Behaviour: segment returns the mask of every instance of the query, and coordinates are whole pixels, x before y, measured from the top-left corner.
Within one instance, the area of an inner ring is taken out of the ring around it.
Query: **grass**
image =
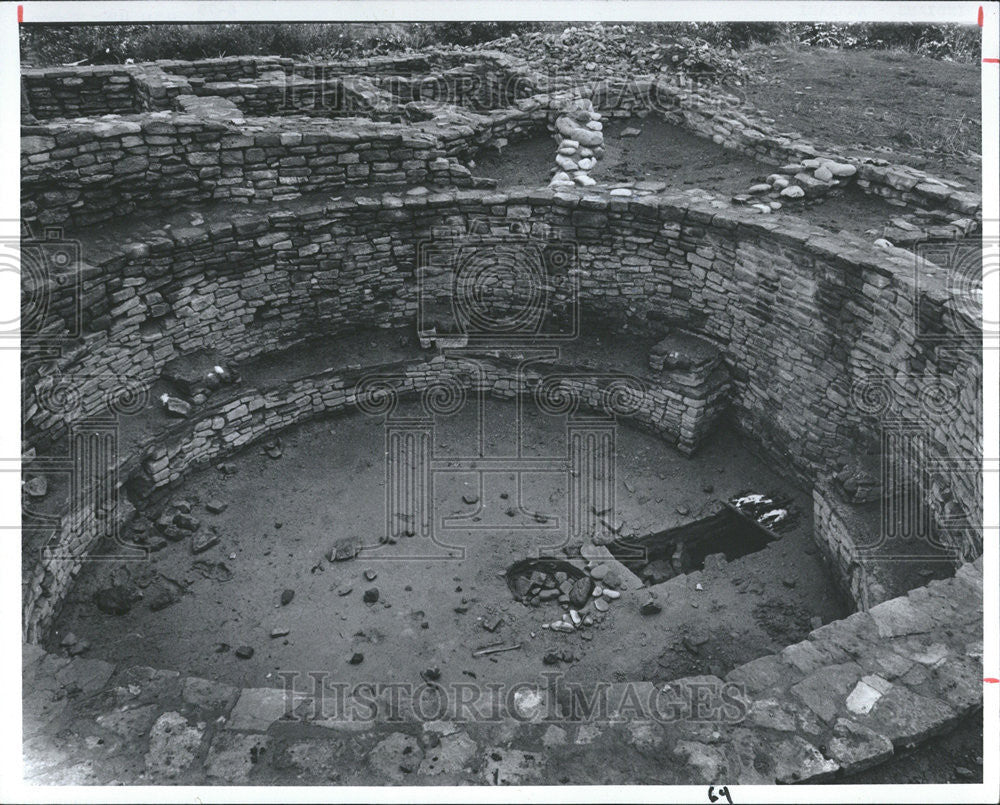
[[[797,131],[817,142],[853,146],[868,150],[883,148],[893,151],[892,159],[966,182],[977,188],[980,184],[981,120],[980,70],[978,65],[937,60],[899,48],[879,50],[846,50],[795,45],[754,46],[741,54],[755,79],[740,89],[746,100],[777,121],[776,125],[785,130]]]
[[[276,55],[325,57],[366,55],[421,48],[440,43],[474,44],[537,26],[530,23],[324,23],[304,24],[276,23],[113,25],[24,25],[20,27],[21,63],[43,66],[74,62],[87,58],[99,62],[145,61],[170,58],[191,60],[236,55]]]
[[[474,45],[528,30],[557,31],[565,27],[587,23],[553,23],[464,21],[441,23],[312,23],[308,24],[266,23],[115,25],[20,25],[21,60],[28,64],[47,65],[71,62],[98,55],[101,59],[114,62],[168,58],[194,59],[230,55],[356,55],[440,44]],[[980,35],[977,26],[912,24],[748,23],[636,23],[639,39],[681,36],[698,37],[719,48],[743,50],[761,45],[801,45],[869,50],[900,49],[912,53],[967,63],[978,63]]]

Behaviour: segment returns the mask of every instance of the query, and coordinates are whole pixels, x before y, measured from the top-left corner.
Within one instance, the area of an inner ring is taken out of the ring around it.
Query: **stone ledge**
[[[441,781],[492,783],[496,771],[507,781],[545,781],[547,768],[582,765],[580,784],[634,783],[636,776],[666,784],[758,784],[826,782],[873,766],[943,731],[982,708],[981,650],[962,642],[964,627],[981,621],[981,600],[969,602],[969,587],[981,579],[981,561],[962,566],[962,578],[935,583],[938,592],[966,610],[968,624],[936,629],[924,639],[924,653],[913,654],[913,637],[880,637],[875,629],[859,629],[858,615],[827,625],[809,636],[846,646],[858,660],[818,669],[806,677],[785,659],[789,652],[760,658],[731,671],[725,678],[691,677],[664,684],[618,683],[607,685],[608,708],[596,718],[552,718],[545,707],[523,720],[425,722],[403,711],[354,722],[310,718],[308,695],[298,693],[288,708],[280,688],[236,690],[228,685],[144,667],[117,669],[102,661],[56,657],[30,644],[23,645],[27,774],[31,782],[138,783],[141,768],[156,782],[227,784],[326,782],[365,784]],[[929,678],[889,679],[862,671],[869,658],[887,651],[902,658],[909,654],[951,680],[959,663],[968,692],[958,697]],[[688,689],[706,691],[728,704],[713,717],[693,719],[674,710]],[[432,763],[423,752],[420,734],[437,733],[441,747]],[[66,742],[67,729],[78,735],[118,736],[102,742]],[[931,598],[904,606],[933,611]],[[503,747],[494,743],[500,729],[508,738]],[[348,735],[355,749],[345,754],[343,741]],[[892,599],[884,611],[892,611],[903,599]],[[635,716],[637,712],[662,715],[648,720]],[[407,756],[416,754],[412,764],[397,765]],[[122,778],[122,767],[136,770]],[[664,752],[674,760],[664,766]]]

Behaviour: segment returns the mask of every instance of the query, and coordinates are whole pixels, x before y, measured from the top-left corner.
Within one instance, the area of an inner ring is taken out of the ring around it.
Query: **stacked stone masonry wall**
[[[85,250],[83,338],[62,367],[47,363],[43,372],[26,365],[25,447],[44,451],[66,441],[72,421],[106,412],[108,399],[122,383],[143,389],[158,378],[167,360],[201,348],[219,349],[237,361],[285,347],[321,333],[346,333],[359,326],[413,326],[419,306],[417,249],[446,220],[456,231],[525,224],[572,239],[579,257],[563,268],[578,277],[583,326],[599,311],[602,324],[635,335],[679,327],[705,336],[720,348],[732,379],[730,414],[738,425],[806,479],[813,480],[847,452],[869,453],[878,443],[883,415],[912,420],[927,433],[930,499],[939,520],[962,518],[972,527],[950,531],[966,558],[981,553],[981,481],[978,474],[981,378],[978,353],[924,344],[914,329],[913,308],[926,296],[943,307],[942,323],[958,337],[975,326],[959,302],[927,283],[915,288],[911,259],[848,238],[818,236],[796,219],[764,222],[746,212],[709,210],[681,195],[628,200],[588,193],[539,190],[516,193],[453,192],[421,196],[366,198],[185,228],[106,252]],[[71,309],[75,289],[69,284],[52,289],[52,313]],[[72,385],[78,403],[70,412],[57,406],[60,385]],[[865,408],[867,386],[890,390],[879,409]],[[252,439],[268,430],[263,408],[246,428]]]
[[[218,98],[218,104],[203,102],[197,107],[202,116],[215,110],[220,121],[231,120],[234,107],[249,115],[265,112],[325,116],[323,106],[331,96],[330,115],[339,116],[343,107],[391,107],[420,99],[446,112],[467,105],[487,113],[505,104],[513,115],[528,108],[553,107],[558,97],[589,97],[607,117],[653,112],[702,136],[776,166],[811,158],[830,159],[856,168],[856,186],[901,206],[943,208],[975,218],[981,211],[981,198],[954,181],[938,179],[914,168],[816,146],[795,133],[781,132],[742,105],[739,99],[715,88],[694,86],[664,76],[586,81],[537,74],[528,64],[503,54],[470,54],[444,51],[425,56],[385,57],[338,64],[317,62],[301,64],[275,57],[237,58],[190,62],[168,61],[121,66],[25,70],[23,77],[26,123],[46,119],[189,108],[198,96]],[[73,174],[59,154],[54,169],[44,167],[54,147],[36,141],[22,166],[32,181],[59,185]],[[375,96],[365,99],[367,88],[344,98],[345,77],[375,84]],[[477,139],[478,146],[492,139],[501,144],[507,135],[502,126]],[[359,170],[343,183],[355,183],[365,179]],[[196,202],[205,197],[195,191],[188,200]],[[59,199],[48,199],[46,206],[59,207]],[[30,197],[26,217],[33,220]],[[221,95],[209,96],[215,83]],[[175,203],[189,194],[174,193]],[[318,88],[332,79],[334,86]],[[371,180],[381,181],[378,170]],[[316,109],[317,92],[322,101]]]

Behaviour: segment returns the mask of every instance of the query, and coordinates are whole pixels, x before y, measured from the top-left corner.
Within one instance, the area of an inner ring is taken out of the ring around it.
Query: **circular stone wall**
[[[941,457],[967,454],[969,435],[979,432],[979,367],[968,353],[947,352],[913,334],[912,317],[918,308],[937,310],[939,322],[956,339],[968,339],[972,320],[930,270],[917,287],[909,260],[845,237],[817,237],[791,220],[780,228],[734,210],[712,211],[669,195],[622,201],[597,194],[542,191],[503,193],[467,191],[411,197],[360,198],[297,211],[179,228],[110,250],[85,249],[93,264],[81,278],[86,305],[76,312],[73,284],[43,289],[51,311],[71,311],[62,320],[81,329],[81,339],[69,365],[25,356],[25,438],[39,452],[66,446],[72,423],[103,413],[157,380],[167,360],[196,349],[213,348],[235,361],[286,348],[311,335],[344,333],[357,326],[411,326],[428,300],[420,295],[436,268],[419,263],[431,249],[447,254],[493,248],[508,238],[527,253],[558,242],[563,257],[553,265],[553,338],[572,319],[656,340],[672,326],[703,335],[719,347],[732,378],[731,415],[743,430],[808,480],[848,452],[867,453],[877,442],[881,418],[892,416],[925,423],[931,449]],[[97,534],[78,515],[61,539],[75,547],[57,550],[62,566],[29,562],[26,628],[38,620],[30,614],[41,597],[49,614],[68,580],[66,558],[84,553]],[[940,511],[978,521],[979,477],[941,463],[942,469],[931,473],[929,495]],[[262,413],[238,408],[228,419],[247,417],[254,439],[273,428]],[[981,550],[973,534],[951,530],[967,557]],[[140,467],[143,455],[119,456],[120,466]],[[517,302],[511,287],[501,303]],[[222,450],[234,445],[222,434]]]

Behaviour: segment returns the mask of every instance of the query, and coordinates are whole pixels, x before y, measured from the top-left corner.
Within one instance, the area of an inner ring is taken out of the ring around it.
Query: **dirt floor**
[[[895,156],[890,159],[969,184],[969,189],[981,193],[981,94],[980,65],[949,62],[897,51],[862,50],[850,51],[819,48],[759,47],[742,52],[741,58],[759,78],[735,90],[763,113],[774,118],[779,128],[797,131],[814,140],[877,155],[879,149],[890,149]]]
[[[384,520],[383,422],[356,415],[311,422],[284,434],[279,460],[251,447],[233,461],[238,473],[225,476],[212,467],[193,477],[172,498],[190,500],[194,516],[223,535],[220,544],[195,557],[184,543],[172,544],[142,564],[91,563],[81,575],[49,640],[54,647],[69,630],[93,644],[92,657],[171,668],[247,686],[274,685],[276,672],[326,670],[344,683],[418,681],[421,672],[439,667],[442,682],[539,682],[547,652],[571,657],[558,668],[571,680],[671,679],[690,674],[718,673],[804,638],[811,628],[847,614],[812,547],[809,497],[759,461],[735,436],[723,430],[695,459],[685,459],[655,437],[626,426],[618,428],[619,514],[632,532],[645,533],[691,520],[710,509],[714,501],[752,488],[790,493],[803,514],[797,526],[762,550],[697,576],[702,590],[678,576],[660,595],[663,612],[644,617],[629,593],[613,603],[602,623],[568,635],[542,630],[542,623],[560,618],[562,611],[555,603],[534,610],[513,600],[502,574],[517,559],[558,551],[562,541],[556,518],[565,517],[565,475],[528,474],[519,485],[512,472],[486,472],[479,490],[476,472],[446,474],[434,491],[440,515],[468,515],[477,508],[462,501],[470,491],[481,496],[479,531],[463,527],[440,532],[440,540],[403,539],[396,545],[377,546]],[[565,421],[540,414],[526,417],[525,454],[565,454]],[[488,400],[485,433],[488,452],[512,455],[515,404]],[[439,424],[436,451],[445,456],[469,452],[475,422],[469,410]],[[95,606],[93,593],[113,581],[141,588],[145,597],[123,616],[103,614]],[[361,534],[371,548],[352,561],[328,562],[323,556],[337,538]],[[486,658],[472,658],[473,649],[501,641],[523,648]],[[154,613],[149,605],[165,589],[177,602]],[[229,504],[222,514],[209,514],[203,505],[214,498]],[[552,528],[539,528],[534,511],[547,512]],[[250,660],[235,655],[241,645],[255,649]],[[364,592],[378,588],[378,602],[364,603]],[[294,590],[294,599],[282,606],[282,591]],[[289,634],[271,638],[278,627]]]
[[[619,186],[638,181],[664,181],[667,190],[705,190],[728,201],[733,195],[746,193],[749,187],[775,172],[774,168],[651,115],[643,118],[609,120],[605,126],[605,153],[589,174],[603,186]],[[802,216],[822,229],[834,231],[846,230],[862,237],[899,215],[899,209],[876,197],[867,195],[852,186],[821,199],[786,204],[786,212]],[[532,138],[507,145],[499,155],[495,149],[483,150],[475,160],[474,174],[497,179],[499,187],[546,184],[554,170],[555,140],[548,134],[538,134]],[[630,128],[639,129],[639,136],[622,137],[622,132]]]

